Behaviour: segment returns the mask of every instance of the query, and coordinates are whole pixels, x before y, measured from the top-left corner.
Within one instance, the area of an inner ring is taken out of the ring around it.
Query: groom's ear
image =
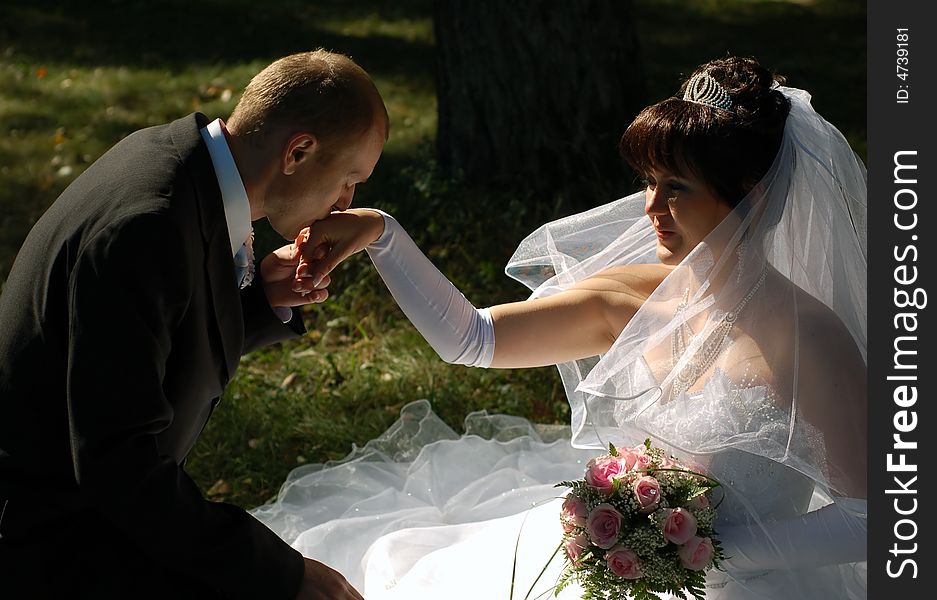
[[[282,172],[286,175],[290,175],[294,173],[300,164],[312,158],[318,148],[318,140],[314,135],[307,133],[298,133],[291,136],[283,148],[281,159]]]

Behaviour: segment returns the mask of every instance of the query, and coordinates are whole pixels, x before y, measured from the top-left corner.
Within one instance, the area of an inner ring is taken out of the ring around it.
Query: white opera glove
[[[384,230],[381,236],[365,249],[395,300],[407,317],[444,362],[486,368],[491,364],[494,352],[494,328],[489,309],[476,309],[452,283],[439,271],[419,249],[407,233],[391,215],[371,208],[384,217]]]
[[[717,531],[726,559],[721,564],[726,571],[737,577],[769,570],[806,568],[865,561],[867,557],[867,503],[866,499],[836,498],[836,502],[797,517],[764,522],[760,524],[718,527]]]

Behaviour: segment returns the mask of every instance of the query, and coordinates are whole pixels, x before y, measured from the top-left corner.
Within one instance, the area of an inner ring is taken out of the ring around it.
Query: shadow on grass
[[[38,63],[45,61],[78,65],[188,68],[196,64],[234,63],[271,59],[321,46],[351,55],[370,70],[413,77],[431,77],[432,51],[431,43],[418,37],[409,40],[370,32],[354,26],[355,22],[369,23],[426,20],[430,10],[430,0],[396,0],[392,3],[373,1],[345,1],[305,2],[297,0],[262,2],[247,0],[162,0],[153,2],[142,0],[101,0],[85,3],[63,3],[52,0],[6,0],[0,9],[0,45],[15,48],[16,55]],[[336,34],[334,20],[338,14],[349,26]],[[332,22],[330,29],[319,25]]]
[[[250,0],[159,0],[102,0],[92,3],[63,3],[53,0],[6,0],[0,7],[0,47],[13,48],[19,57],[39,64],[46,61],[76,65],[187,68],[197,64],[232,63],[272,59],[293,52],[322,46],[350,54],[370,70],[385,76],[399,75],[433,85],[434,52],[431,41],[418,36],[410,40],[368,32],[367,22],[424,21],[431,18],[431,0],[395,0],[392,4],[375,0],[341,0],[257,2]],[[856,0],[816,0],[812,1],[646,0],[636,2],[636,18],[641,39],[652,98],[671,94],[683,75],[699,63],[729,53],[752,55],[789,76],[791,84],[813,91],[820,110],[845,130],[865,128],[865,4]]]

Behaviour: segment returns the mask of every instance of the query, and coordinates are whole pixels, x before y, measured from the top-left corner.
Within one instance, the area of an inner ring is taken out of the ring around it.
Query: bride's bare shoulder
[[[654,264],[634,264],[611,267],[588,278],[579,284],[594,289],[599,288],[613,293],[617,292],[632,296],[647,298],[673,270],[675,267],[666,265]]]
[[[767,319],[776,326],[771,329],[777,352],[786,355],[793,355],[794,344],[798,344],[802,352],[805,348],[818,355],[836,355],[847,349],[855,350],[855,343],[848,329],[836,313],[824,303],[782,275],[772,270],[765,284],[765,303],[762,318]]]

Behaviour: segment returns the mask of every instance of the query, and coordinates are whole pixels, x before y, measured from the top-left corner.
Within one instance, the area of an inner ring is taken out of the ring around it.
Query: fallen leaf
[[[227,482],[222,479],[218,479],[215,483],[207,492],[207,495],[212,496],[217,496],[229,494],[231,493],[231,486]]]

